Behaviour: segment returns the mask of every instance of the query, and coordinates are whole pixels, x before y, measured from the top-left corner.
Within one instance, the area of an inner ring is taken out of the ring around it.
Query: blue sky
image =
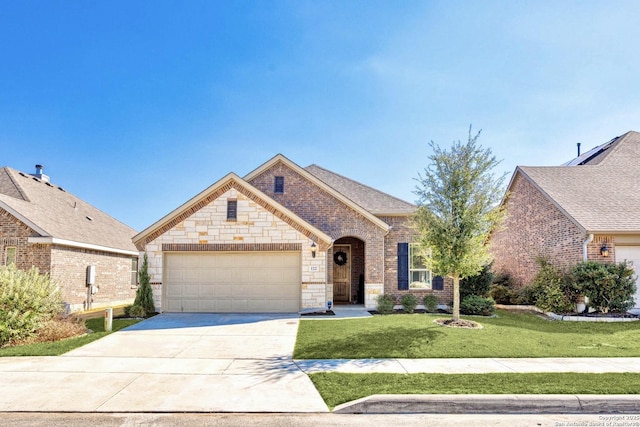
[[[585,151],[629,130],[640,130],[640,25],[639,1],[229,1],[26,1],[3,2],[0,8],[0,163],[31,174],[40,162],[53,182],[140,231],[231,171],[243,176],[280,152],[303,167],[314,163],[409,201],[414,201],[415,176],[427,166],[430,140],[442,146],[466,139],[469,125],[482,132],[479,142],[503,160],[497,172],[512,172],[516,165],[559,165],[575,156],[578,141]]]

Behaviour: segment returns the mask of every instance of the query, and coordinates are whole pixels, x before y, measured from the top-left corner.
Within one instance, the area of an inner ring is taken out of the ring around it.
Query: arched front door
[[[363,241],[359,239],[351,237],[344,237],[335,241],[333,248],[333,297],[335,303],[354,303],[364,304],[364,251],[365,245]]]

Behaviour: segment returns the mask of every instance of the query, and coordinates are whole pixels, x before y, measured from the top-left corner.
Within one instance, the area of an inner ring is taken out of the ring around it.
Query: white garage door
[[[299,312],[301,289],[301,253],[291,252],[197,253],[165,253],[164,291],[166,312]]]
[[[615,248],[616,262],[621,262],[625,260],[630,261],[635,270],[636,278],[636,287],[635,304],[634,309],[629,311],[640,314],[640,246],[616,246]]]

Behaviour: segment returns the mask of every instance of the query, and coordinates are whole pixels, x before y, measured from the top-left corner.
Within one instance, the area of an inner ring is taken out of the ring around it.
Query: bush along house
[[[452,289],[448,281],[433,278],[411,246],[413,232],[408,221],[416,206],[315,165],[303,168],[281,155],[277,155],[243,178],[231,172],[135,236],[133,240],[139,250],[147,253],[156,306],[160,311],[175,312],[302,312],[326,310],[334,304],[361,304],[374,309],[378,295],[389,294],[399,297],[412,292],[420,299],[433,292],[443,304],[452,301]]]

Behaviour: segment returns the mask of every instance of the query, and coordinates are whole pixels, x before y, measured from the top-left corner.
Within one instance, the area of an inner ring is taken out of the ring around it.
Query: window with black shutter
[[[284,193],[284,177],[282,176],[275,176],[274,187],[274,193],[280,194]]]
[[[435,290],[444,290],[444,278],[441,276],[436,276],[433,278],[432,285],[432,289]]]

